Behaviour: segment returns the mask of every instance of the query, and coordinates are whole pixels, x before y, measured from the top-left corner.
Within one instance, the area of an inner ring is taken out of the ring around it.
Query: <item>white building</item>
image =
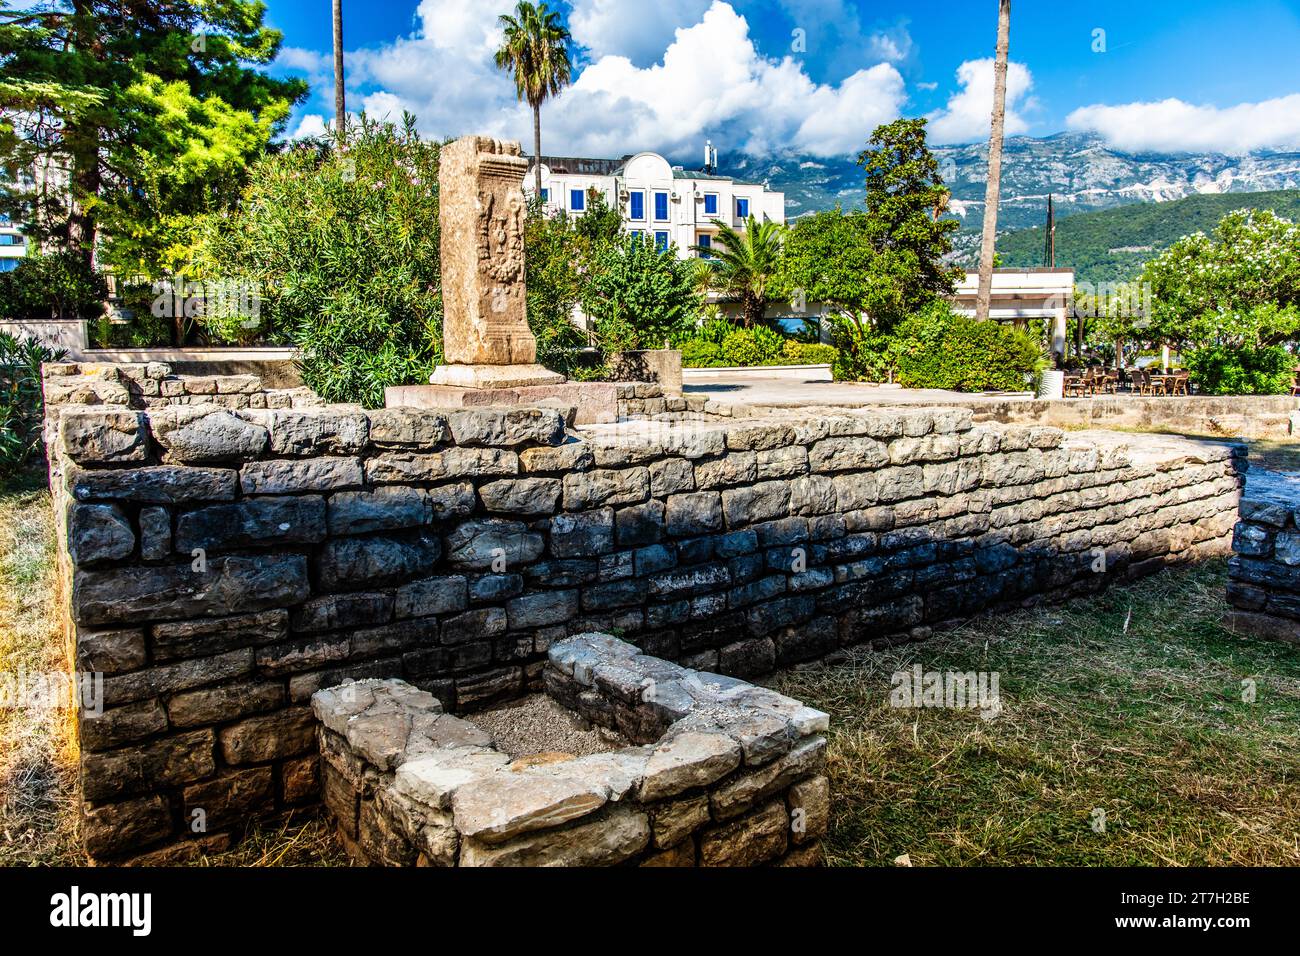
[[[785,193],[772,191],[761,184],[744,182],[711,172],[688,171],[653,152],[644,152],[614,160],[542,156],[542,196],[546,212],[580,215],[586,210],[590,191],[602,194],[609,205],[621,211],[626,232],[650,237],[663,248],[675,246],[682,259],[694,256],[691,246],[709,246],[718,232],[714,219],[739,230],[751,214],[759,221],[785,222]],[[530,196],[534,179],[531,170],[523,185]]]
[[[9,272],[16,268],[17,264],[27,254],[26,240],[22,232],[9,219],[6,215],[0,213],[0,272]]]

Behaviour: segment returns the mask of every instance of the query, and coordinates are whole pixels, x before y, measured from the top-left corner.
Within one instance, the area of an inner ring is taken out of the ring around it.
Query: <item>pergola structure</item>
[[[989,318],[994,321],[1014,323],[1018,328],[1027,329],[1031,322],[1050,322],[1052,352],[1058,359],[1065,354],[1068,318],[1073,312],[1075,270],[1066,268],[1002,268],[994,270]],[[974,317],[978,286],[978,272],[966,272],[952,299],[955,310],[970,317]]]

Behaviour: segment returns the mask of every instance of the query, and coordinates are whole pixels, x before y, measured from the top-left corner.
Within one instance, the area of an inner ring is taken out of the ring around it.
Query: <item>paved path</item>
[[[1029,400],[1030,393],[963,393],[939,389],[907,389],[858,383],[805,381],[788,378],[729,379],[720,377],[716,380],[694,381],[685,384],[683,390],[686,395],[703,395],[720,402],[761,406],[820,406],[890,404],[965,404],[1013,400]]]

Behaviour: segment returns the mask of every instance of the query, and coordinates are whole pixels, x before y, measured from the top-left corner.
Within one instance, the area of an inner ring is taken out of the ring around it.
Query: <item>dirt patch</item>
[[[535,694],[504,707],[472,714],[469,718],[474,724],[491,734],[498,749],[514,758],[547,753],[562,753],[577,757],[616,750],[631,745],[623,736],[605,728],[592,727],[545,694]]]

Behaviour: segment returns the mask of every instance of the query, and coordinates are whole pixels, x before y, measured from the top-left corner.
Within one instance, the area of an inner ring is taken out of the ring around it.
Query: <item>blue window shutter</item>
[[[543,188],[541,193],[541,197],[543,202],[549,202],[550,196],[550,192],[549,188]]]
[[[704,198],[704,211],[706,215],[717,215],[718,204],[717,202],[718,198],[716,194],[706,194]]]
[[[669,233],[661,231],[655,233],[655,245],[657,250],[664,251],[667,249],[668,245]]]
[[[634,220],[641,220],[645,219],[644,193],[640,191],[634,191],[630,193],[630,218]]]
[[[583,211],[585,208],[585,194],[583,190],[579,189],[571,189],[570,208],[574,211]]]
[[[747,218],[749,214],[749,199],[736,199],[736,205],[737,217],[741,219]]]
[[[655,219],[659,221],[663,221],[668,219],[668,194],[665,192],[656,192],[654,195],[654,209]]]

